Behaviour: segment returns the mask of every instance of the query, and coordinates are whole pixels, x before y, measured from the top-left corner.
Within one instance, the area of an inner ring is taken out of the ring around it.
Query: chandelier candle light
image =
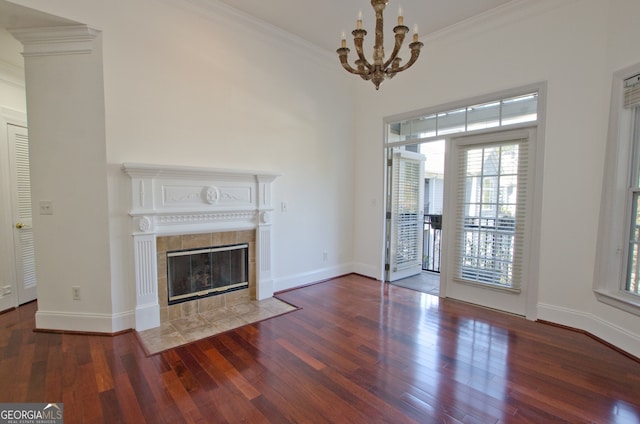
[[[372,81],[377,90],[384,79],[393,78],[396,74],[405,70],[412,66],[418,58],[423,43],[418,40],[418,29],[416,24],[414,27],[413,42],[408,45],[411,51],[411,58],[405,65],[399,66],[402,59],[397,56],[403,44],[405,35],[409,32],[409,28],[405,26],[401,7],[398,13],[398,25],[394,27],[395,39],[395,45],[391,55],[385,62],[383,27],[383,12],[389,0],[370,0],[376,15],[375,40],[373,55],[373,63],[369,63],[363,53],[363,42],[368,31],[362,29],[362,11],[358,15],[356,29],[352,33],[358,58],[355,62],[356,68],[348,64],[348,56],[350,49],[346,47],[346,36],[343,31],[342,35],[341,46],[337,51],[341,63],[345,70],[353,74],[359,75],[362,79]]]

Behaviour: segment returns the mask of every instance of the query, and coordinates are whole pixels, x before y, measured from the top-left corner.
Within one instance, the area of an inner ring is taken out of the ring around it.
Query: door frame
[[[8,208],[0,208],[0,311],[10,309],[19,306],[16,260],[16,253],[14,243],[13,201],[12,196],[10,159],[9,154],[8,126],[11,125],[23,127],[27,127],[26,114],[21,112],[6,108],[0,106],[0,198],[3,204],[12,206]],[[3,296],[7,286],[11,286],[9,294]]]
[[[517,128],[497,128],[476,133],[452,136],[447,140],[445,180],[450,182],[445,190],[445,211],[451,211],[452,218],[443,220],[443,245],[442,250],[444,254],[441,281],[449,297],[486,307],[524,316],[530,319],[537,319],[537,281],[539,233],[539,218],[536,176],[540,168],[537,159],[537,125],[530,125]],[[470,139],[473,144],[481,145],[489,143],[527,138],[529,161],[527,183],[530,187],[527,191],[529,197],[526,220],[526,242],[524,248],[524,265],[522,273],[523,285],[518,292],[511,290],[458,281],[454,281],[455,273],[454,265],[456,261],[456,219],[452,216],[457,207],[458,147],[458,141],[467,146]],[[507,304],[512,300],[519,302],[517,307]]]
[[[389,131],[389,124],[441,112],[517,96],[532,92],[536,92],[538,96],[537,119],[535,123],[517,124],[500,127],[509,130],[535,126],[536,130],[535,166],[533,179],[532,232],[530,243],[529,292],[526,305],[526,318],[530,320],[536,320],[538,315],[538,296],[542,207],[543,177],[546,129],[547,81],[540,81],[534,83],[460,100],[421,109],[389,116],[383,118],[382,151],[382,164],[384,177],[380,186],[380,191],[384,197],[387,192],[388,179],[386,161],[386,149],[394,146],[414,144],[435,139],[446,139],[446,150],[451,151],[450,141],[451,137],[464,134],[443,135],[432,138],[396,141],[391,139]],[[387,239],[384,229],[384,224],[387,210],[386,206],[381,217],[381,234],[382,242],[380,246],[380,280],[384,282],[384,268]],[[447,261],[446,256],[441,258],[440,289],[439,294],[441,298],[447,297],[447,286],[446,282],[449,277],[446,265]],[[445,185],[443,219],[443,252],[446,247],[445,225],[449,222],[446,217],[448,200],[448,189],[445,175]],[[465,133],[468,135],[496,131],[497,127],[485,130],[479,130]],[[448,166],[447,159],[445,159],[445,173]]]

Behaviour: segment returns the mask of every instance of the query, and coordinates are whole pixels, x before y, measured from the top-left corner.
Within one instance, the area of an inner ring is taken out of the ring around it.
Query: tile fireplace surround
[[[161,277],[159,253],[165,251],[166,237],[179,235],[181,240],[197,240],[208,239],[215,243],[236,237],[255,238],[253,255],[250,251],[250,265],[254,258],[256,263],[250,271],[249,296],[259,301],[273,296],[273,282],[271,275],[272,226],[271,215],[273,211],[271,185],[278,174],[265,172],[126,163],[121,168],[131,179],[131,232],[133,239],[136,288],[135,329],[141,331],[161,326],[161,311],[164,319],[169,315],[166,309],[166,278]],[[159,288],[159,284],[165,284],[164,290]]]

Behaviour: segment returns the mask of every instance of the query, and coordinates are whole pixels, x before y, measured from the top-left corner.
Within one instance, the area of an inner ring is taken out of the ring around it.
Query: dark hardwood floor
[[[585,335],[405,289],[352,275],[284,293],[278,297],[303,309],[149,357],[145,355],[133,332],[113,337],[33,332],[36,303],[0,315],[0,402],[64,402],[65,423],[355,423],[536,423],[559,422],[582,423],[640,423],[640,364]]]

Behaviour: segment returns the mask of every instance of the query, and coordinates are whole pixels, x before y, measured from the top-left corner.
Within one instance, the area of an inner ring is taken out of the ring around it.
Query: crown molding
[[[243,29],[255,32],[258,38],[268,37],[293,49],[298,56],[302,55],[316,64],[342,73],[343,69],[339,64],[335,52],[326,50],[300,37],[217,0],[159,0],[191,11],[199,16],[218,21],[228,24],[230,20],[242,25]]]
[[[24,48],[23,57],[82,54],[90,54],[93,50],[92,42],[100,32],[85,25],[71,25],[69,26],[42,27],[32,28],[9,29],[7,30],[19,41],[23,44]]]
[[[458,36],[472,36],[476,34],[501,25],[517,21],[530,16],[534,16],[570,3],[576,2],[578,0],[513,0],[503,5],[474,16],[462,21],[421,37],[421,41],[424,41],[426,46],[432,41]]]

